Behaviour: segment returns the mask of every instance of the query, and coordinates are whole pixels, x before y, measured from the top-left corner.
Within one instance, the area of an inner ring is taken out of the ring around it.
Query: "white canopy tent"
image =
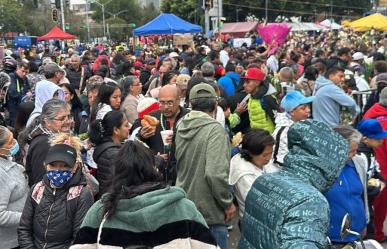
[[[325,29],[330,29],[337,30],[342,28],[341,25],[337,24],[334,20],[327,19],[319,23],[323,26],[327,28]]]

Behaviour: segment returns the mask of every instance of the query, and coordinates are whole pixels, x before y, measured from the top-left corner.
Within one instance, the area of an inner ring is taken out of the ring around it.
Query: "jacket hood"
[[[324,192],[330,188],[338,177],[348,158],[348,142],[342,136],[335,132],[326,124],[316,121],[308,119],[308,120],[297,122],[289,128],[288,135],[288,142],[289,152],[285,157],[283,166],[283,170],[287,171],[308,182],[321,192]]]
[[[38,112],[41,112],[43,105],[49,100],[53,98],[55,92],[58,91],[62,91],[62,89],[54,83],[50,83],[52,84],[45,84],[44,87],[39,89],[41,91],[36,92],[35,99],[35,106],[34,113],[36,109]]]
[[[286,126],[284,127],[289,127],[294,124],[294,120],[293,122],[288,116],[287,113],[283,112],[285,113],[277,113],[275,118],[276,128]]]
[[[202,127],[210,125],[216,125],[220,124],[215,120],[217,119],[212,118],[207,114],[203,112],[199,111],[192,111],[187,114],[183,118],[178,125],[178,129],[179,135],[182,139],[186,139],[189,140],[195,136],[201,129]]]
[[[182,220],[194,220],[206,226],[204,219],[199,212],[192,212],[197,209],[194,204],[186,198],[186,195],[183,189],[176,187],[168,187],[162,189],[153,191],[128,199],[121,199],[117,205],[117,209],[113,216],[108,219],[104,225],[104,227],[116,228],[126,230],[133,232],[154,231],[163,225]],[[102,210],[103,210],[101,201],[98,201],[91,209],[98,210],[100,218],[102,216]],[[82,226],[89,225],[99,227],[99,222],[95,224],[87,224],[90,222],[89,217],[86,217]]]
[[[331,81],[323,76],[320,75],[316,80],[316,91],[322,87],[328,85],[333,84],[332,81]]]
[[[379,103],[377,103],[371,107],[366,113],[364,116],[365,119],[372,118],[376,118],[382,116],[386,116],[387,114],[387,107],[385,107]]]
[[[234,72],[228,72],[226,75],[226,76],[234,79],[238,82],[240,81],[240,75],[238,73]]]
[[[259,88],[259,89],[255,95],[254,93],[253,97],[256,99],[258,99],[264,96],[269,95],[275,94],[277,91],[274,86],[273,86],[269,83],[267,81],[263,81]]]

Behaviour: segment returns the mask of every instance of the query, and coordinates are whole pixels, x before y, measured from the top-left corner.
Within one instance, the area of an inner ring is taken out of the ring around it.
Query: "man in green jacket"
[[[177,130],[175,139],[176,145],[175,155],[177,160],[177,175],[176,186],[183,188],[186,192],[189,199],[193,201],[205,219],[220,248],[227,249],[227,229],[226,222],[232,219],[236,214],[236,209],[232,202],[233,197],[229,190],[228,183],[230,152],[230,147],[227,135],[223,127],[214,119],[217,105],[217,100],[215,91],[213,87],[206,83],[202,83],[195,86],[191,89],[189,97],[192,111],[186,115],[177,126]]]
[[[244,77],[245,81],[243,86],[247,94],[250,94],[251,96],[248,101],[248,110],[250,125],[251,128],[260,128],[269,131],[271,134],[275,128],[275,123],[274,116],[278,108],[278,104],[276,100],[273,96],[274,93],[276,93],[276,89],[268,82],[264,81],[266,75],[259,69],[254,67],[248,69]]]

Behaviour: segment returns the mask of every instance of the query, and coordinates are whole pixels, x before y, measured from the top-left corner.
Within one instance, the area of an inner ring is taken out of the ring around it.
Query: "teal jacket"
[[[227,134],[221,124],[204,112],[196,111],[190,111],[181,121],[177,126],[177,130],[175,138],[176,148],[175,154],[177,162],[177,175],[176,186],[183,188],[186,192],[188,198],[194,202],[198,209],[203,215],[208,225],[225,225],[224,212],[231,205],[233,197],[229,190],[228,182],[230,155],[231,151]]]
[[[270,174],[264,174],[255,181],[246,198],[245,214],[242,223],[242,235],[238,247],[240,249],[250,248],[269,249],[284,249],[301,248],[308,249],[327,248],[327,235],[329,223],[329,205],[322,193],[328,190],[334,183],[348,158],[348,142],[325,124],[316,121],[308,120],[298,122],[289,128],[288,136],[289,152],[285,158],[282,171]]]
[[[90,248],[90,244],[95,245],[99,240],[99,244],[105,246],[114,246],[126,248],[145,248],[164,245],[185,239],[189,239],[204,248],[215,248],[216,244],[202,216],[198,211],[193,203],[187,199],[185,193],[181,188],[175,187],[167,187],[142,194],[132,198],[119,200],[116,211],[110,218],[104,220],[103,209],[103,205],[100,199],[89,210],[82,224],[71,249],[77,249]],[[102,227],[101,234],[97,235],[100,226]]]

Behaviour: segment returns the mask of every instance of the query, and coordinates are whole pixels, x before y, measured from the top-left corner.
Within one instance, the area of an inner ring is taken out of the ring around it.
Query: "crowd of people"
[[[252,37],[253,45],[236,48],[230,43],[201,38],[193,44],[161,49],[151,43],[134,49],[118,44],[98,44],[87,48],[67,46],[65,50],[52,46],[34,47],[23,52],[7,50],[0,74],[0,182],[4,189],[0,195],[0,248],[8,249],[41,248],[140,248],[229,248],[228,235],[230,229],[241,229],[238,248],[341,248],[358,240],[357,236],[341,236],[341,223],[346,214],[351,218],[351,229],[364,237],[381,242],[385,240],[387,205],[387,74],[387,35],[382,33],[360,34],[345,30],[306,34],[291,33],[283,45],[256,44],[256,37]],[[238,227],[229,226],[234,219],[239,219]]]

